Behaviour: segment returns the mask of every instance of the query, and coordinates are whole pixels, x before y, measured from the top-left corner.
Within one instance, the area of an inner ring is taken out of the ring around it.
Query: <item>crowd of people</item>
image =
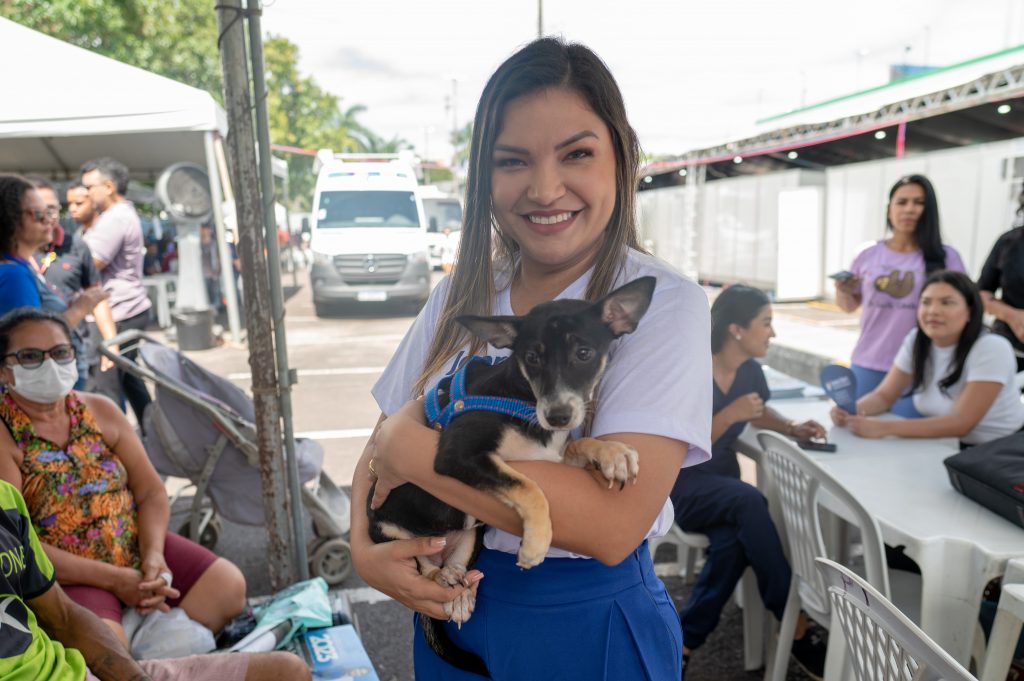
[[[826,427],[814,421],[794,423],[765,403],[771,395],[760,363],[774,335],[770,299],[757,289],[739,285],[724,290],[709,308],[702,288],[641,249],[634,214],[640,150],[617,84],[604,63],[586,47],[548,38],[533,42],[502,63],[484,87],[474,122],[459,263],[435,289],[372,391],[382,412],[353,478],[351,543],[356,567],[366,582],[423,615],[445,620],[445,605],[471,588],[477,608],[467,623],[443,628],[455,646],[479,656],[495,678],[678,678],[714,627],[743,570],[753,567],[765,607],[781,619],[790,585],[790,568],[761,492],[741,480],[733,444],[747,422],[799,439],[822,438]],[[7,577],[29,636],[19,658],[0,660],[0,669],[46,665],[114,678],[135,666],[124,652],[123,609],[180,608],[215,632],[244,606],[245,580],[235,565],[168,531],[167,495],[123,409],[128,402],[140,423],[150,396],[138,378],[116,370],[85,343],[146,326],[150,305],[141,278],[174,267],[171,243],[145,242],[137,213],[127,196],[128,168],[106,157],[85,164],[65,198],[79,233],[60,229],[58,193],[47,180],[0,174],[0,358],[0,543],[26,552],[22,574]],[[863,437],[957,437],[966,448],[1002,437],[1024,428],[1024,408],[1013,378],[1024,366],[1024,226],[1000,236],[975,284],[955,248],[942,242],[936,193],[925,176],[900,178],[889,193],[885,235],[859,252],[835,293],[841,309],[861,312],[861,331],[850,361],[859,386],[855,414],[833,408],[833,423]],[[633,485],[610,489],[585,470],[541,460],[510,462],[511,468],[538,485],[550,503],[553,547],[542,564],[525,573],[516,566],[521,516],[493,498],[433,471],[438,433],[425,425],[420,395],[470,355],[505,356],[506,352],[469,338],[456,319],[464,315],[522,315],[540,303],[560,298],[598,299],[628,281],[649,275],[658,280],[649,311],[635,332],[617,341],[584,434],[629,445],[639,453],[643,473]],[[375,545],[368,536],[366,507],[385,503],[390,490],[409,481],[486,524],[483,548],[461,586],[450,587],[420,576],[416,558],[451,550],[444,538],[410,538]],[[664,534],[672,523],[710,537],[707,562],[681,614],[654,573],[646,539]],[[294,657],[220,657],[221,662],[166,663],[164,678],[308,678]],[[824,631],[803,614],[795,632],[794,657],[819,678],[824,664]],[[417,680],[479,678],[436,657],[417,626],[414,647]],[[219,263],[209,227],[201,231],[203,273],[211,300],[219,300]],[[981,324],[986,311],[997,319],[990,332]],[[905,418],[877,419],[885,411]]]
[[[60,201],[54,186],[45,179],[0,174],[0,422],[0,548],[23,557],[3,570],[5,591],[18,606],[5,605],[4,659],[0,661],[0,676],[16,678],[121,679],[299,679],[311,676],[306,664],[291,654],[202,656],[163,661],[136,662],[130,658],[122,617],[127,608],[143,614],[177,608],[215,634],[245,608],[246,580],[235,564],[168,530],[170,510],[166,491],[124,409],[128,402],[140,427],[151,396],[138,376],[116,370],[95,346],[127,329],[146,329],[151,303],[141,282],[147,252],[138,215],[126,195],[129,170],[113,159],[100,158],[83,165],[79,182],[66,189],[69,212],[81,229],[66,232],[59,223]],[[131,359],[135,350],[124,347],[123,355]]]

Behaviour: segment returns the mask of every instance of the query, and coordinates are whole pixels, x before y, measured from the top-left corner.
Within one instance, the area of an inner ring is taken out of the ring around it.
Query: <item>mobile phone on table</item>
[[[802,449],[814,451],[834,453],[837,451],[837,447],[835,443],[823,442],[811,440],[799,440],[798,444]]]
[[[839,282],[844,281],[855,278],[855,274],[851,272],[846,270],[842,270],[828,275],[828,277],[835,280]]]

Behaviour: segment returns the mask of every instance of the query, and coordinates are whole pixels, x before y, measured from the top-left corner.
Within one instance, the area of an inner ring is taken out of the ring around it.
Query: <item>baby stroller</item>
[[[181,528],[180,533],[211,549],[216,544],[221,530],[219,516],[239,524],[263,526],[264,517],[253,403],[245,392],[225,378],[212,374],[175,350],[168,348],[143,332],[131,330],[104,341],[100,351],[123,370],[155,384],[155,398],[144,415],[144,444],[152,464],[161,475],[187,478],[196,488],[187,522]],[[338,585],[351,573],[351,548],[346,540],[350,521],[348,496],[322,470],[323,451],[314,440],[296,439],[295,446],[303,505],[311,517],[314,536],[307,546],[311,575],[323,577],[330,586]],[[122,351],[137,346],[140,363],[109,351],[109,345],[118,345]],[[306,483],[316,480],[313,489]]]

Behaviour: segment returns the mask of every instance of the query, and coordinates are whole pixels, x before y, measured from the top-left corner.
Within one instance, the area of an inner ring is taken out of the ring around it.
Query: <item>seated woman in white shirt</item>
[[[890,436],[928,438],[957,437],[963,446],[976,445],[1006,436],[1024,428],[1024,406],[1014,385],[1016,362],[1012,346],[1004,337],[987,332],[982,325],[983,305],[976,285],[963,273],[941,270],[931,274],[926,281],[918,304],[917,327],[906,336],[890,370],[877,388],[857,401],[855,416],[835,406],[832,411],[833,421],[862,437],[875,438]],[[875,416],[885,412],[908,391],[913,395],[914,406],[925,418],[910,420],[882,419]]]

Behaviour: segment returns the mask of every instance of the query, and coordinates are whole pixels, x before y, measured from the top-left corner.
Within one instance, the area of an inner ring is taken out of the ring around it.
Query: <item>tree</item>
[[[451,134],[451,142],[454,148],[453,161],[453,167],[459,167],[468,164],[470,150],[472,142],[473,130],[473,123],[471,121]]]
[[[208,91],[218,100],[222,100],[220,63],[217,45],[216,18],[209,0],[85,0],[48,0],[44,2],[26,2],[22,0],[0,0],[0,15],[18,23],[64,41]]]
[[[215,12],[211,0],[50,0],[34,3],[23,0],[0,0],[0,15],[61,40],[205,90],[222,101],[222,84]],[[321,88],[312,77],[303,77],[298,70],[299,47],[284,37],[268,35],[264,42],[268,114],[271,143],[309,149],[329,148],[341,152],[383,151],[408,146],[400,137],[385,141],[357,120],[366,110],[365,105],[355,104],[341,108],[341,98]],[[288,158],[290,194],[295,208],[309,209],[315,180],[312,157],[291,154]]]

